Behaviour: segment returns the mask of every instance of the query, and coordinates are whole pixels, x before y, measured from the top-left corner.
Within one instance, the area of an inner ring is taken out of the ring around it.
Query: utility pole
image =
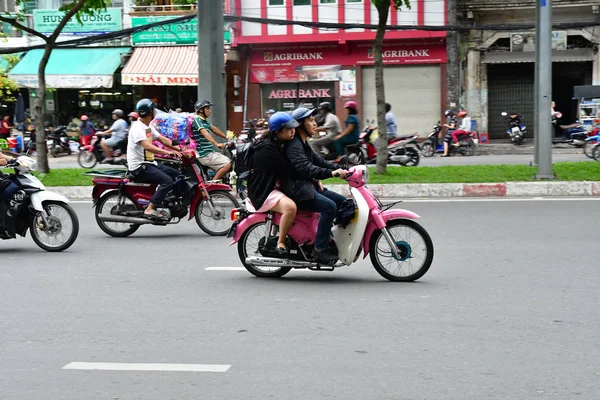
[[[459,33],[456,31],[447,32],[447,103],[446,107],[453,110],[459,106],[460,96],[460,72],[459,49]],[[448,25],[457,25],[457,0],[447,0],[447,9]]]
[[[223,0],[197,0],[198,33],[198,100],[206,99],[215,105],[211,109],[211,123],[224,132],[227,130],[224,70],[224,37]]]
[[[538,167],[539,159],[539,151],[540,149],[539,144],[540,128],[536,125],[539,123],[538,119],[538,115],[540,115],[539,102],[539,86],[540,82],[539,75],[539,70],[537,67],[540,63],[540,55],[541,51],[540,47],[539,32],[536,31],[540,28],[541,4],[538,0],[536,3],[536,24],[535,53],[535,64],[534,89],[534,116],[536,126],[534,130],[534,156],[533,165]]]
[[[554,179],[555,177],[552,172],[552,123],[550,114],[552,97],[552,0],[537,0],[537,11],[539,15],[539,22],[536,28],[536,39],[539,43],[539,50],[536,57],[536,73],[538,84],[536,107],[536,125],[537,147],[536,151],[538,156],[538,173],[535,178],[538,179]]]

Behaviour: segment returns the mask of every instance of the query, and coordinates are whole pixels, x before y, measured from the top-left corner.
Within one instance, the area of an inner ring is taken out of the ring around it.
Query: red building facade
[[[374,64],[372,49],[375,31],[362,29],[340,30],[326,30],[296,25],[290,26],[239,22],[234,26],[235,32],[234,46],[240,54],[240,62],[228,63],[229,75],[239,75],[239,88],[228,86],[229,117],[231,129],[241,129],[244,111],[247,119],[263,116],[267,109],[290,110],[301,105],[315,107],[322,101],[331,101],[341,119],[344,114],[343,103],[351,99],[358,103],[361,121],[376,118]],[[383,55],[386,98],[399,120],[399,133],[426,132],[439,117],[444,105],[446,73],[446,57],[445,32],[407,31],[387,31],[385,38]],[[377,24],[378,14],[370,0],[234,0],[235,9],[230,12],[252,17],[304,21],[338,23]],[[390,10],[388,25],[446,25],[446,0],[413,0],[411,10]]]

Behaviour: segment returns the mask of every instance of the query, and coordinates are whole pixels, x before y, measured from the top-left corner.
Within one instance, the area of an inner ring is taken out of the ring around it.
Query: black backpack
[[[247,179],[250,173],[254,152],[253,143],[251,142],[249,143],[245,143],[237,147],[235,163],[235,172],[239,179]]]

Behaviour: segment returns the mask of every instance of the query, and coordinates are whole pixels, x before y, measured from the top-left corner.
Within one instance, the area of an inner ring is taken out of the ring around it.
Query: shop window
[[[269,0],[268,6],[283,6],[284,4],[284,0]]]
[[[346,0],[347,3],[362,3],[362,0]]]
[[[335,4],[336,2],[336,0],[320,0],[320,3],[323,4]]]
[[[300,6],[311,5],[311,0],[293,0],[293,6]]]
[[[15,1],[13,0],[0,0],[0,12],[15,12]]]
[[[274,109],[278,111],[291,111],[298,107],[317,108],[320,103],[325,101],[330,102],[335,110],[335,89],[334,82],[303,82],[299,83],[283,83],[265,84],[261,85],[263,104],[263,114],[269,109]]]

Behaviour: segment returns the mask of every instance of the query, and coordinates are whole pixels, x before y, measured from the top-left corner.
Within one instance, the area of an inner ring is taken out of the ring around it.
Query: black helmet
[[[327,102],[323,102],[319,104],[318,109],[320,110],[324,110],[331,113],[332,109],[331,103]]]
[[[139,101],[136,106],[136,110],[138,113],[140,117],[145,117],[151,115],[153,110],[156,108],[156,104],[154,103],[149,99],[146,98]]]
[[[202,109],[206,107],[209,107],[213,105],[211,102],[205,99],[204,100],[200,100],[196,102],[194,106],[195,112],[197,112]]]

